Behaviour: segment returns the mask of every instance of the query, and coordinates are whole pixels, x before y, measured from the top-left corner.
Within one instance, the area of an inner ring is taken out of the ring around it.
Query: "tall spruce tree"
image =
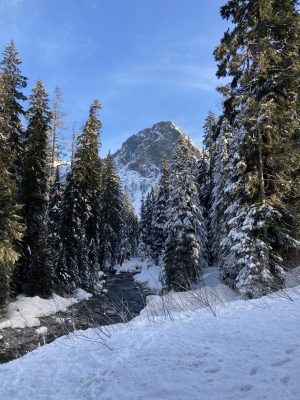
[[[147,252],[146,245],[147,237],[146,239],[147,233],[146,210],[145,205],[145,201],[144,197],[142,197],[140,215],[139,226],[138,231],[139,229],[138,240],[138,254],[142,261],[144,261],[147,257]]]
[[[222,258],[221,243],[226,235],[226,229],[224,225],[224,213],[229,204],[229,199],[230,193],[225,191],[226,185],[229,178],[229,174],[231,165],[231,161],[229,158],[229,151],[233,133],[232,134],[232,129],[227,119],[221,116],[216,130],[216,134],[214,156],[214,162],[212,172],[212,188],[209,212],[209,233],[211,252],[211,262],[215,265],[220,265]]]
[[[225,116],[233,126],[234,132],[230,156],[233,163],[227,190],[231,192],[231,203],[225,211],[228,238],[223,240],[222,250],[225,256],[221,271],[222,279],[246,297],[256,297],[277,289],[283,286],[284,280],[283,260],[292,254],[299,245],[293,231],[294,222],[300,217],[295,214],[288,200],[295,187],[295,174],[299,166],[299,136],[294,134],[299,130],[299,116],[297,112],[297,98],[300,78],[299,41],[300,32],[299,15],[296,9],[296,0],[236,0],[227,2],[221,9],[221,16],[232,21],[233,28],[227,31],[215,52],[216,59],[218,63],[218,77],[233,77],[228,85],[220,89],[225,94],[224,109]]]
[[[142,200],[141,211],[141,217],[139,223],[139,242],[138,251],[139,255],[143,260],[152,258],[153,248],[153,231],[152,233],[153,214],[155,205],[155,201],[156,195],[153,187],[147,195],[145,200]]]
[[[184,138],[180,138],[175,152],[173,158],[170,179],[170,189],[168,205],[168,221],[165,227],[165,235],[166,239],[164,253],[164,261],[162,274],[162,278],[165,286],[176,291],[182,291],[191,289],[191,284],[197,282],[201,274],[201,267],[207,266],[207,234],[206,223],[203,214],[203,208],[199,200],[199,192],[195,175],[195,165],[196,161],[192,154],[189,142]]]
[[[119,261],[121,265],[124,261],[136,256],[137,255],[138,237],[138,220],[135,214],[133,205],[129,193],[124,193],[122,203],[123,203],[122,210],[122,219],[121,242],[120,257]]]
[[[24,133],[20,117],[25,115],[22,103],[27,99],[22,90],[27,86],[27,79],[22,75],[19,67],[21,63],[16,46],[12,40],[5,49],[2,60],[0,63],[1,101],[1,132],[9,140],[13,155],[13,162],[11,166],[11,170],[14,175],[16,180],[20,182],[22,175],[23,161]]]
[[[0,185],[1,189],[0,194],[0,306],[4,304],[8,301],[10,294],[10,285],[15,263],[19,257],[19,254],[16,247],[16,241],[20,241],[23,233],[23,226],[18,215],[19,211],[19,207],[16,202],[17,193],[16,182],[12,173],[12,168],[15,159],[15,155],[10,145],[8,138],[8,130],[4,127],[7,123],[4,112],[2,100],[3,93],[0,79],[0,98],[1,100],[0,109]]]
[[[204,144],[203,159],[203,166],[206,165],[207,169],[205,172],[206,178],[206,183],[205,193],[202,194],[203,200],[208,207],[212,190],[213,183],[212,180],[212,173],[214,165],[216,133],[217,121],[215,114],[210,110],[205,120],[203,127],[203,146]]]
[[[207,221],[209,217],[212,199],[213,183],[213,172],[215,161],[216,140],[216,136],[217,120],[215,114],[210,110],[205,120],[203,127],[203,149],[202,156],[198,159],[196,167],[197,171],[198,182],[200,190],[200,200],[204,207],[204,214]],[[211,247],[209,244],[208,248],[208,262],[210,265],[213,261],[213,256]],[[214,242],[214,238],[210,235],[212,230],[208,229],[208,243],[210,244]]]
[[[165,155],[162,160],[161,167],[161,176],[158,183],[157,192],[155,203],[153,208],[152,225],[152,257],[155,263],[159,265],[162,260],[163,252],[166,239],[165,234],[165,226],[168,220],[167,210],[168,206],[169,193],[170,179],[170,172],[167,158]]]
[[[53,267],[54,275],[54,285],[57,290],[61,288],[60,282],[64,280],[59,271],[59,266],[58,268],[61,252],[62,252],[61,231],[61,215],[62,211],[63,191],[63,185],[61,181],[60,172],[59,166],[56,166],[56,171],[54,183],[50,186],[49,206],[48,213],[48,230],[49,232],[48,239],[50,258]]]
[[[20,220],[21,208],[19,205],[21,202],[20,184],[23,170],[23,149],[24,133],[22,127],[21,118],[24,114],[22,103],[26,98],[22,91],[26,86],[27,79],[22,75],[19,67],[21,63],[14,42],[10,42],[3,53],[3,57],[0,64],[0,150],[1,178],[0,211],[1,215],[0,240],[0,276],[0,303],[7,301],[12,285],[14,292],[19,289],[19,277],[17,265],[17,260],[21,251],[20,240],[24,229]]]
[[[10,146],[5,138],[0,131],[0,168],[1,172],[0,177],[0,184],[1,188],[0,195],[0,306],[4,304],[8,301],[10,294],[10,287],[14,266],[19,257],[18,249],[15,242],[20,240],[24,230],[19,217],[18,218],[19,208],[16,203],[16,184],[11,172],[10,173],[11,165],[13,159]]]
[[[120,259],[122,250],[121,243],[121,236],[123,219],[122,208],[123,210],[122,203],[123,197],[121,191],[121,185],[119,176],[116,174],[112,155],[109,153],[107,157],[103,168],[101,202],[101,215],[100,219],[101,223],[100,244],[100,264],[104,270],[111,270]]]
[[[33,89],[29,99],[29,108],[27,112],[28,124],[26,135],[24,162],[23,187],[24,213],[24,217],[27,229],[24,237],[24,252],[22,260],[24,264],[24,283],[27,294],[31,296],[38,295],[46,298],[51,294],[53,279],[53,274],[52,265],[49,257],[47,216],[49,196],[49,176],[48,151],[48,133],[51,116],[49,105],[48,95],[41,81],[37,81],[36,85]]]
[[[91,105],[88,119],[81,134],[78,139],[71,169],[67,177],[62,208],[61,227],[61,231],[62,247],[59,259],[57,272],[61,278],[61,285],[64,290],[71,290],[78,286],[92,290],[97,282],[99,267],[95,256],[99,251],[99,229],[100,207],[101,173],[101,162],[99,156],[99,150],[100,142],[99,135],[101,123],[98,117],[100,106],[99,100],[95,100]]]

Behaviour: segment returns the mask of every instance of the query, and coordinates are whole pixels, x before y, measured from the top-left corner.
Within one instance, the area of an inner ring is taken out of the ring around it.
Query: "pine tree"
[[[225,259],[221,273],[223,280],[246,297],[256,297],[282,287],[284,282],[283,260],[299,246],[292,228],[297,216],[287,200],[294,190],[295,182],[294,174],[299,167],[299,143],[296,147],[295,134],[299,126],[299,118],[297,114],[297,99],[300,76],[299,71],[299,49],[300,23],[295,1],[263,0],[249,1],[230,1],[220,9],[222,17],[231,20],[234,26],[225,35],[215,52],[219,77],[231,76],[232,80],[227,86],[220,89],[225,94],[224,109],[225,115],[234,128],[234,132],[230,156],[233,165],[227,190],[232,192],[231,203],[225,211],[228,238],[222,242]]]
[[[210,210],[211,208],[213,185],[213,173],[215,161],[216,132],[217,124],[217,120],[215,114],[210,110],[204,122],[203,129],[203,147],[202,156],[198,159],[196,167],[197,171],[197,178],[200,191],[200,201],[204,208],[204,215],[207,220],[209,219]],[[208,248],[208,263],[211,264],[213,260],[211,245]],[[211,244],[214,242],[214,237],[210,236],[212,230],[208,229],[208,243]]]
[[[147,195],[145,200],[142,200],[141,212],[141,216],[139,224],[139,240],[138,253],[142,260],[148,259],[152,259],[153,247],[153,234],[152,229],[153,215],[155,204],[155,193],[153,187]]]
[[[120,179],[115,171],[112,155],[109,153],[106,159],[103,171],[101,201],[101,215],[100,219],[101,223],[100,252],[100,264],[104,270],[111,270],[115,264],[119,261],[122,247],[120,243],[123,219],[122,208],[122,196]]]
[[[165,234],[165,226],[168,220],[167,211],[169,195],[170,177],[170,172],[167,158],[164,156],[162,160],[161,167],[161,176],[158,185],[157,190],[157,194],[154,205],[153,209],[152,224],[152,238],[153,242],[152,247],[152,257],[154,261],[159,266],[162,260],[163,251],[166,239]]]
[[[82,207],[81,194],[79,184],[75,170],[72,169],[68,174],[66,180],[66,185],[63,197],[62,206],[60,226],[61,246],[59,254],[58,263],[56,268],[55,275],[57,278],[57,282],[60,287],[62,292],[71,292],[82,283],[79,276],[79,246],[81,241],[86,239],[85,237],[81,237],[82,230],[81,230],[83,211]],[[85,269],[89,268],[86,264]]]
[[[64,280],[63,276],[61,276],[61,271],[59,271],[59,264],[60,256],[62,251],[61,232],[61,224],[60,226],[62,209],[63,193],[63,187],[60,176],[60,170],[59,166],[56,166],[55,180],[53,184],[50,188],[49,204],[48,215],[48,227],[49,237],[48,241],[49,245],[49,250],[51,263],[53,267],[54,273],[54,282],[55,288],[61,288],[61,284]]]
[[[146,228],[147,226],[146,217],[145,202],[144,197],[142,197],[141,204],[140,218],[138,231],[139,229],[138,242],[138,254],[142,261],[144,261],[147,257],[147,252],[146,245],[147,237],[146,239],[147,234],[147,230]]]
[[[25,269],[24,282],[27,294],[31,296],[38,295],[45,298],[50,295],[53,285],[53,271],[49,256],[48,241],[48,230],[47,221],[49,185],[48,144],[48,133],[51,116],[49,105],[48,95],[41,81],[37,81],[36,85],[32,91],[29,100],[29,108],[27,113],[28,125],[26,136],[24,162],[23,194],[24,204],[24,216],[27,228],[24,240],[24,248],[23,261]]]
[[[21,63],[18,56],[18,53],[12,41],[6,48],[3,54],[3,58],[0,64],[0,161],[1,169],[0,220],[0,303],[4,303],[8,300],[13,284],[14,290],[18,289],[18,283],[16,267],[20,251],[20,241],[24,228],[20,216],[21,212],[20,201],[20,184],[23,166],[23,137],[24,135],[20,118],[24,113],[22,103],[26,98],[21,90],[26,87],[26,78],[22,76],[19,67]]]
[[[212,185],[211,202],[209,220],[209,233],[211,248],[212,263],[218,266],[222,259],[221,244],[226,235],[226,230],[224,224],[224,213],[228,205],[228,199],[229,193],[226,193],[225,189],[229,176],[231,162],[229,158],[229,151],[232,138],[232,129],[227,119],[221,116],[216,133],[214,156],[214,161],[212,173]]]
[[[9,141],[11,146],[14,159],[11,170],[18,182],[21,180],[23,167],[23,156],[24,134],[20,118],[26,114],[21,103],[26,100],[26,96],[20,91],[25,88],[27,84],[27,79],[21,73],[19,67],[21,63],[18,54],[18,52],[13,41],[11,41],[5,49],[0,65],[1,97],[1,132]]]
[[[192,284],[198,280],[201,274],[201,268],[207,264],[206,260],[207,256],[207,236],[206,225],[203,214],[203,208],[199,200],[199,191],[196,183],[195,170],[195,160],[192,154],[189,143],[184,137],[180,139],[173,158],[170,179],[170,188],[168,210],[168,221],[165,227],[165,234],[166,240],[164,252],[164,262],[162,274],[162,278],[165,285],[168,289],[172,289],[176,291],[189,290]]]
[[[15,180],[11,172],[14,161],[14,154],[8,141],[7,132],[3,127],[6,122],[3,113],[2,105],[1,104],[0,129],[0,168],[1,172],[0,177],[0,185],[1,189],[0,194],[0,306],[4,304],[8,301],[10,294],[10,285],[14,266],[19,256],[15,243],[21,239],[23,231],[23,227],[18,216],[19,208],[16,202],[17,193]],[[0,85],[0,97],[2,100],[2,88]]]
[[[62,207],[61,228],[62,248],[58,265],[58,272],[62,280],[61,284],[65,287],[65,290],[71,290],[78,286],[92,290],[97,282],[98,274],[98,266],[95,262],[95,256],[99,251],[99,231],[101,176],[101,162],[99,156],[99,132],[101,127],[101,123],[98,118],[98,112],[100,108],[100,102],[95,99],[90,108],[89,117],[78,140],[71,169],[67,177],[66,187]]]
[[[138,220],[135,214],[133,205],[129,194],[125,193],[123,196],[122,219],[121,242],[120,257],[119,263],[120,262],[121,266],[124,261],[136,256],[137,255],[138,239]]]
[[[204,148],[206,149],[209,160],[212,160],[214,156],[215,139],[215,135],[216,123],[217,123],[215,114],[210,110],[205,120],[203,127],[203,140]]]

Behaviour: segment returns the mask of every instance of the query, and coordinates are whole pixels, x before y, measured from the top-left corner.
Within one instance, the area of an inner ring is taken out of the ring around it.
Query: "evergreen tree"
[[[213,160],[214,156],[215,140],[215,135],[216,125],[217,123],[215,114],[210,110],[205,120],[203,127],[203,143],[209,160]]]
[[[138,237],[138,220],[135,214],[132,202],[129,194],[125,193],[123,197],[122,218],[121,246],[120,255],[120,261],[121,266],[124,261],[136,256],[137,255]]]
[[[14,266],[19,256],[15,243],[21,239],[23,231],[23,227],[18,216],[19,208],[16,203],[16,182],[11,172],[14,161],[14,154],[8,140],[7,134],[7,130],[3,129],[5,122],[3,114],[2,104],[1,102],[0,133],[0,185],[1,189],[0,194],[0,306],[4,304],[8,301],[10,294],[10,284]],[[0,97],[2,100],[2,88],[0,85]]]
[[[232,138],[232,129],[227,119],[222,117],[221,117],[216,131],[216,135],[214,159],[214,163],[212,173],[212,184],[211,203],[209,219],[209,236],[210,238],[212,263],[218,266],[222,259],[221,244],[226,235],[226,230],[224,224],[224,212],[229,204],[228,203],[230,194],[225,191],[226,184],[229,178],[229,175],[231,162],[229,158],[229,150]]]
[[[0,63],[0,146],[1,182],[0,207],[1,218],[0,225],[0,282],[0,303],[6,302],[13,285],[14,291],[19,290],[17,261],[21,250],[20,241],[22,236],[23,228],[20,217],[21,209],[19,205],[21,201],[20,184],[23,166],[23,147],[24,135],[20,118],[24,113],[22,103],[26,98],[21,90],[26,87],[26,78],[22,76],[19,67],[21,63],[15,46],[12,41],[6,48],[3,54],[3,58]]]
[[[61,224],[60,226],[62,209],[63,193],[63,188],[60,176],[60,170],[58,165],[56,168],[55,180],[53,184],[50,189],[48,217],[49,245],[49,250],[51,263],[53,267],[54,273],[54,283],[56,288],[60,288],[60,282],[63,282],[64,280],[58,268],[60,257],[62,251],[61,232]]]
[[[204,208],[204,216],[208,221],[209,217],[212,199],[213,183],[213,174],[215,159],[216,134],[217,122],[215,114],[210,110],[203,126],[203,142],[204,148],[202,153],[202,157],[198,159],[196,167],[197,171],[198,183],[200,191],[200,201]],[[213,258],[211,246],[208,246],[208,263],[211,264]],[[208,233],[208,242],[209,244],[213,243],[214,239],[210,234],[211,232],[209,228]]]
[[[95,262],[95,256],[99,251],[99,229],[100,207],[99,201],[101,186],[101,163],[98,152],[100,144],[99,135],[101,124],[98,118],[98,112],[100,108],[100,102],[95,99],[90,108],[89,117],[78,140],[77,147],[75,152],[71,170],[68,175],[67,179],[62,208],[61,227],[62,249],[60,254],[57,273],[61,276],[62,281],[61,283],[65,290],[72,290],[76,285],[90,290],[94,288],[98,277],[98,266]]]
[[[170,179],[170,189],[168,209],[168,221],[165,227],[165,234],[166,240],[164,254],[164,264],[162,274],[162,278],[165,285],[168,289],[172,289],[176,291],[189,290],[192,284],[198,280],[201,274],[201,268],[207,264],[206,260],[207,256],[207,237],[206,226],[203,214],[203,208],[199,200],[199,191],[196,183],[195,170],[195,160],[192,154],[188,141],[181,137],[173,157]]]
[[[299,17],[296,7],[296,1],[288,0],[281,1],[277,0],[237,0],[228,2],[221,9],[221,17],[232,20],[233,28],[226,33],[215,52],[219,77],[231,76],[232,80],[228,85],[220,89],[225,95],[224,108],[225,115],[234,128],[234,132],[230,154],[233,165],[226,191],[231,193],[231,203],[225,211],[228,238],[223,240],[223,250],[225,257],[221,273],[223,280],[246,297],[256,297],[282,287],[284,282],[283,260],[299,246],[292,228],[298,217],[287,200],[294,191],[295,180],[294,176],[299,167],[299,136],[294,134],[299,130],[299,117],[297,113],[297,99],[300,76],[299,71],[299,40],[300,30]]]
[[[71,292],[82,284],[79,275],[79,260],[80,256],[79,251],[80,242],[86,238],[82,234],[82,228],[81,230],[84,203],[81,198],[80,183],[75,172],[75,169],[72,168],[68,174],[66,180],[66,185],[63,197],[61,217],[60,227],[61,231],[60,233],[62,245],[60,249],[58,261],[55,274],[59,285],[62,291]],[[84,268],[88,269],[87,264]]]
[[[168,204],[169,195],[170,175],[169,167],[167,159],[165,155],[162,160],[161,167],[161,176],[158,185],[157,190],[157,194],[153,210],[152,223],[152,257],[155,263],[159,265],[162,260],[163,251],[166,239],[165,234],[165,226],[168,220],[167,210]]]
[[[22,177],[23,163],[23,156],[24,134],[20,117],[25,115],[25,113],[21,102],[26,100],[26,96],[21,91],[27,86],[27,79],[22,75],[19,67],[21,63],[18,54],[18,52],[13,41],[11,41],[5,49],[2,60],[0,64],[0,83],[1,87],[0,110],[1,116],[0,120],[2,134],[9,140],[13,155],[13,163],[11,163],[11,171],[19,183]]]
[[[121,250],[121,235],[123,218],[122,211],[122,198],[120,178],[118,176],[115,171],[113,159],[110,153],[109,153],[106,159],[103,171],[102,185],[101,204],[101,215],[100,219],[101,223],[100,252],[100,264],[102,268],[107,270],[112,269],[120,258]]]
[[[153,234],[152,229],[153,213],[155,205],[155,195],[153,187],[147,195],[145,200],[142,200],[141,212],[141,216],[139,226],[139,244],[138,251],[139,255],[143,260],[152,258],[153,248]]]
[[[24,216],[27,228],[24,239],[24,248],[23,261],[25,269],[24,282],[27,294],[31,296],[38,295],[42,297],[47,297],[51,294],[53,277],[52,265],[49,258],[48,245],[48,231],[47,222],[49,183],[48,148],[48,131],[51,118],[48,102],[48,95],[41,81],[38,81],[32,92],[29,99],[29,108],[27,113],[28,123],[25,146],[23,188],[24,210]]]
[[[214,167],[215,147],[215,138],[216,132],[217,122],[215,114],[211,111],[209,111],[208,115],[205,120],[203,127],[203,143],[204,147],[203,158],[203,166],[206,165],[207,169],[205,172],[206,178],[205,192],[202,194],[203,200],[208,207],[210,199],[213,184],[212,179],[212,172]]]
[[[147,229],[146,215],[145,202],[144,197],[142,197],[141,204],[140,219],[139,223],[138,250],[138,254],[142,261],[144,261],[147,257],[146,243],[147,239]]]

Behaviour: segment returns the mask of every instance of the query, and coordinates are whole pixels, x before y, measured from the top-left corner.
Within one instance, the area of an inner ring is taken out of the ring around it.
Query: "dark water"
[[[145,299],[147,295],[152,293],[146,287],[135,282],[133,278],[134,274],[130,273],[122,273],[118,275],[109,274],[106,278],[106,287],[109,292],[105,295],[96,295],[89,299],[76,304],[70,307],[64,312],[59,312],[53,315],[39,318],[42,326],[48,327],[48,332],[46,337],[40,337],[36,332],[36,327],[31,328],[17,329],[8,328],[0,331],[0,335],[4,337],[0,341],[0,364],[7,362],[22,356],[40,346],[51,342],[57,338],[71,332],[75,329],[86,329],[92,327],[99,326],[128,321],[138,315],[145,305]]]

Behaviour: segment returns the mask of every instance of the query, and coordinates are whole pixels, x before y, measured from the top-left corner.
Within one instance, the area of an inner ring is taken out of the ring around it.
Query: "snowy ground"
[[[234,298],[234,294],[216,280],[216,270],[205,271],[207,282],[211,281],[211,287],[201,288],[193,292],[206,293],[210,302],[218,298],[214,307],[207,307],[192,294],[176,294],[177,299],[170,318],[164,307],[156,307],[156,315],[152,313],[154,303],[159,301],[158,296],[151,296],[145,309],[129,324],[121,324],[108,327],[102,332],[93,330],[75,333],[57,340],[20,359],[0,366],[0,399],[47,400],[225,400],[261,400],[300,400],[300,340],[299,336],[300,322],[300,286],[252,301],[245,301]]]
[[[22,295],[18,296],[16,301],[9,303],[7,310],[7,314],[3,320],[0,320],[0,330],[6,328],[20,328],[38,326],[40,325],[39,317],[50,315],[65,310],[72,305],[88,298],[92,297],[92,294],[88,293],[82,289],[77,289],[74,297],[64,298],[55,294],[49,299],[43,299],[37,296],[33,297],[27,297]]]

